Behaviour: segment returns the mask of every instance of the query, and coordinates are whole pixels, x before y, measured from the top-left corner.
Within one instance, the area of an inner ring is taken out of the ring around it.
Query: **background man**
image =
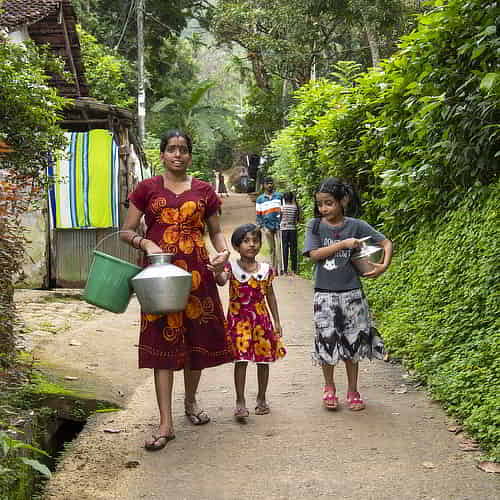
[[[278,274],[282,271],[281,253],[281,240],[279,232],[280,220],[281,194],[278,192],[274,192],[274,182],[272,177],[266,177],[263,183],[264,193],[259,196],[256,201],[256,224],[261,228],[270,251],[271,264],[276,270]]]

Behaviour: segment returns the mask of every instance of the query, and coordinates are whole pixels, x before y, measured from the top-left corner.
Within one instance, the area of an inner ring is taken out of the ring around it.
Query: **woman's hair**
[[[260,229],[255,224],[247,223],[249,224],[244,224],[236,228],[233,233],[231,237],[231,243],[234,248],[238,249],[245,237],[249,233],[255,233],[257,236],[260,242],[262,242],[262,234]]]
[[[160,153],[164,153],[167,146],[168,142],[171,138],[177,137],[181,137],[185,139],[188,149],[190,154],[192,154],[192,141],[189,135],[183,131],[178,129],[169,129],[165,134],[161,140],[160,147]]]
[[[329,194],[340,203],[347,198],[347,206],[342,205],[344,215],[355,216],[359,216],[361,212],[361,202],[359,196],[351,185],[342,181],[339,178],[331,177],[324,180],[315,192],[315,196],[318,193],[325,193]],[[314,212],[314,217],[322,217],[315,201]]]

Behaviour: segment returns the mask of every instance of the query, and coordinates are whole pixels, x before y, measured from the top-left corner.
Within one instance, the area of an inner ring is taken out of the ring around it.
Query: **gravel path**
[[[144,439],[156,430],[157,414],[151,371],[137,369],[138,304],[132,303],[126,313],[119,316],[79,304],[84,309],[78,313],[67,304],[58,309],[57,302],[45,302],[47,319],[52,313],[61,329],[28,337],[41,361],[59,373],[79,376],[74,385],[94,392],[98,397],[119,403],[125,408],[117,413],[97,414],[90,418],[82,433],[68,448],[46,490],[45,500],[119,500],[160,499],[178,500],[291,499],[440,500],[500,500],[500,482],[498,476],[485,474],[475,467],[480,452],[463,452],[458,448],[463,436],[448,431],[450,422],[438,404],[432,402],[424,391],[413,386],[400,366],[382,362],[364,362],[360,368],[360,388],[367,405],[365,412],[350,412],[344,404],[337,412],[327,412],[321,405],[322,379],[320,370],[311,364],[312,314],[312,287],[310,282],[296,277],[283,277],[275,281],[277,294],[289,356],[271,367],[269,394],[271,414],[263,416],[251,414],[246,425],[235,422],[232,416],[234,401],[231,365],[205,370],[200,387],[201,402],[212,417],[212,423],[199,427],[192,426],[183,415],[182,375],[177,375],[174,391],[174,417],[177,437],[161,451],[149,454],[142,447]],[[238,224],[254,220],[254,207],[245,195],[234,195],[224,201],[223,225],[228,234]],[[248,368],[247,395],[249,406],[256,393],[256,367]],[[344,368],[340,367],[337,374],[339,394],[344,399],[346,382]],[[17,297],[29,316],[29,292],[20,292]],[[227,287],[221,294],[227,304]]]

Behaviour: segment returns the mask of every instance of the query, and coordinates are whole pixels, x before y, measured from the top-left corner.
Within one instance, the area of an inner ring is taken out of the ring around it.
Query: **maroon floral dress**
[[[147,227],[146,237],[160,246],[165,252],[174,254],[172,263],[192,273],[192,289],[185,311],[160,315],[141,313],[141,321],[139,347],[139,368],[182,369],[188,361],[192,369],[197,370],[222,364],[233,359],[231,339],[227,334],[223,311],[213,273],[206,268],[209,260],[203,237],[206,219],[218,212],[220,201],[210,184],[193,178],[190,190],[177,195],[164,187],[163,176],[157,176],[140,182],[134,192],[129,195],[129,200],[144,214]]]
[[[242,361],[251,361],[259,363],[268,363],[284,357],[286,352],[281,336],[275,332],[268,309],[266,301],[267,291],[276,275],[268,263],[259,263],[258,269],[252,273],[248,273],[236,263],[226,265],[226,269],[230,274],[230,298],[228,314],[228,329],[232,341],[235,359]]]

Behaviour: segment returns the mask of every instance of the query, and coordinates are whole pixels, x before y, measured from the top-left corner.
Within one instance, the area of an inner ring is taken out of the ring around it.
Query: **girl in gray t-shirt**
[[[383,342],[372,322],[370,312],[361,287],[359,276],[351,262],[353,251],[362,245],[362,238],[371,237],[372,241],[384,249],[384,261],[380,264],[374,264],[374,270],[362,276],[369,278],[375,278],[384,272],[390,264],[392,256],[392,243],[381,233],[362,220],[344,216],[344,209],[350,201],[357,196],[351,187],[336,178],[327,178],[315,192],[315,218],[308,222],[305,244],[303,254],[309,257],[316,263],[314,303],[314,315],[316,334],[312,356],[314,361],[321,364],[325,381],[323,403],[327,409],[335,409],[339,406],[334,379],[334,366],[341,360],[345,362],[348,382],[347,403],[351,410],[362,410],[365,406],[357,388],[358,370],[358,360],[365,358],[383,358],[384,350]]]

